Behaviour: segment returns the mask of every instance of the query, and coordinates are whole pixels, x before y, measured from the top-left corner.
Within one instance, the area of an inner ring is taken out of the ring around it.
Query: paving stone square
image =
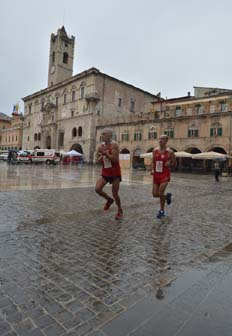
[[[232,177],[222,178],[218,184],[211,175],[195,175],[174,173],[168,190],[173,193],[173,203],[168,207],[165,218],[160,220],[155,217],[159,208],[158,200],[151,197],[152,178],[149,172],[124,170],[120,193],[125,217],[119,221],[114,220],[116,209],[114,204],[106,213],[102,209],[105,201],[95,194],[95,183],[100,174],[99,168],[94,166],[67,166],[9,166],[0,162],[0,202],[1,206],[0,225],[0,335],[68,336],[81,335],[113,335],[111,328],[115,327],[115,335],[149,335],[148,331],[143,334],[142,326],[148,307],[159,310],[160,322],[165,320],[162,310],[177,279],[199,266],[208,269],[208,264],[215,258],[223,258],[222,254],[231,254],[230,248],[222,250],[232,242],[231,200]],[[188,295],[197,299],[197,291],[180,298],[187,317],[191,310],[192,305],[188,306]],[[125,324],[125,334],[121,323],[124,315],[133,316],[135,325],[131,330]],[[178,311],[172,317],[174,329],[183,324]],[[165,307],[166,317],[172,311],[174,303],[169,303]],[[150,330],[154,327],[147,322],[146,330]],[[200,301],[196,300],[192,306],[197,307]],[[110,193],[110,186],[105,188]],[[204,296],[208,289],[203,290]]]

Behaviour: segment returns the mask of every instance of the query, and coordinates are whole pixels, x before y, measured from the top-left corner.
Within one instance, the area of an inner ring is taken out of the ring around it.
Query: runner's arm
[[[154,175],[155,170],[154,167],[155,167],[154,164],[154,151],[152,152],[152,156],[151,169],[151,175]]]
[[[170,149],[169,154],[168,166],[171,167],[175,168],[177,164],[175,155],[173,151],[171,150]]]
[[[96,162],[102,162],[103,158],[102,151],[101,147],[98,147],[96,154]]]

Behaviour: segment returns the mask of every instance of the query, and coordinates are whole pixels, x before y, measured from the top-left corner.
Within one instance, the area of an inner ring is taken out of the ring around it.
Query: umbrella
[[[194,159],[213,160],[226,160],[228,158],[232,158],[232,156],[231,156],[224,154],[212,151],[208,152],[204,152],[196,154],[193,154],[192,157]]]
[[[181,152],[174,152],[175,156],[178,157],[184,157],[191,158],[192,156],[192,154],[182,151],[183,152],[179,151]],[[140,154],[140,158],[152,158],[153,153],[151,152],[148,153]]]
[[[84,155],[74,150],[71,150],[71,151],[64,153],[64,155],[69,156],[82,156]]]
[[[148,153],[140,154],[140,158],[152,158],[153,154],[154,153],[150,152]]]
[[[191,158],[192,158],[192,154],[184,151],[179,151],[181,152],[176,152],[174,153],[176,157]]]

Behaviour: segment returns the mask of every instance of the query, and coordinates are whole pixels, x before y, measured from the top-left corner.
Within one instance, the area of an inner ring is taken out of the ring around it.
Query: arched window
[[[67,102],[67,95],[68,94],[64,93],[63,98],[63,104],[66,104]]]
[[[37,141],[37,133],[35,133],[34,136],[34,140]]]
[[[82,129],[81,125],[78,129],[78,136],[81,137],[82,135]]]
[[[85,94],[85,88],[83,85],[80,89],[80,97],[83,98],[84,98]]]
[[[41,133],[38,133],[38,141],[42,140],[41,139]]]
[[[75,126],[72,130],[72,137],[76,137],[77,135],[77,130]]]
[[[63,62],[64,64],[68,64],[68,54],[69,53],[65,52],[63,54]]]
[[[52,55],[52,63],[56,62],[55,61],[55,52],[53,52]]]
[[[76,91],[74,89],[72,92],[72,102],[74,102],[76,98],[76,97],[75,94],[76,96]]]

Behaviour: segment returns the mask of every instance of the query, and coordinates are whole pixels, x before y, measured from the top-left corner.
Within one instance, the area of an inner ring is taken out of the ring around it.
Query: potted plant
[[[228,175],[228,168],[223,168],[222,173],[223,178],[224,177],[227,177]]]

